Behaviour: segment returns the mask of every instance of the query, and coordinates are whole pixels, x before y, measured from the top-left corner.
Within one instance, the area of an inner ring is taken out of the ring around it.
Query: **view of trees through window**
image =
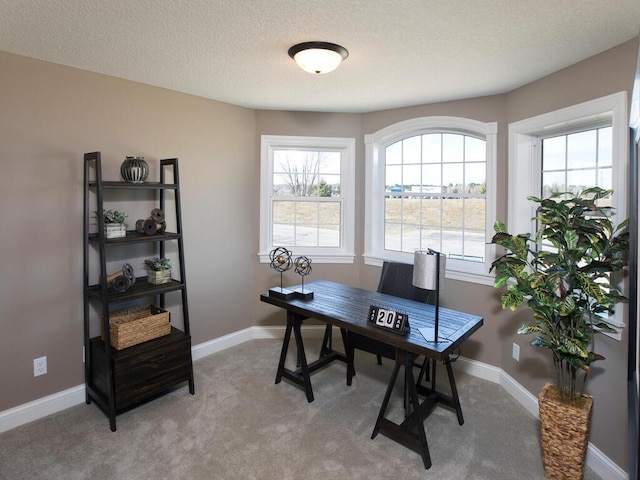
[[[384,238],[386,250],[412,253],[416,250],[435,249],[450,257],[470,261],[483,262],[485,254],[486,170],[486,143],[484,139],[457,133],[428,133],[403,139],[385,147],[385,197],[384,214],[385,234]]]
[[[341,176],[341,152],[333,151],[278,149],[273,152],[272,236],[274,245],[336,247],[340,246],[340,230],[342,199],[340,194]]]

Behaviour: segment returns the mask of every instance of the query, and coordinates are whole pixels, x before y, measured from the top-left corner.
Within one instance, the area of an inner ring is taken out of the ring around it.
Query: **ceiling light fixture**
[[[336,69],[344,59],[348,58],[348,51],[343,47],[339,45],[326,42],[314,41],[297,44],[291,47],[288,51],[289,56],[294,59],[299,67],[304,71],[315,74],[322,74],[330,72]]]

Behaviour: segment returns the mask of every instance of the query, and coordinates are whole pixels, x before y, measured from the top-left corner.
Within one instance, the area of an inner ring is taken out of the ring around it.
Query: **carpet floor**
[[[308,403],[302,390],[285,380],[276,386],[274,382],[281,342],[277,340],[253,340],[194,362],[196,395],[192,396],[183,387],[117,417],[117,432],[110,432],[107,419],[95,405],[82,404],[4,433],[0,435],[0,480],[65,479],[121,480],[208,479],[279,480],[350,479],[385,480],[390,479],[502,480],[544,479],[541,457],[538,422],[499,385],[464,374],[456,374],[465,423],[459,427],[454,411],[438,406],[424,423],[433,466],[425,471],[420,455],[379,434],[374,440],[370,438],[393,364],[388,360],[380,367],[372,355],[356,351],[356,376],[351,387],[346,387],[344,363],[335,362],[311,376],[316,401]],[[390,416],[398,420],[402,415],[402,391],[394,391]],[[307,342],[308,358],[316,358],[320,340]],[[587,469],[585,480],[600,479],[593,471]],[[286,360],[291,367],[296,358],[293,347]],[[444,369],[439,367],[439,377],[446,381]]]

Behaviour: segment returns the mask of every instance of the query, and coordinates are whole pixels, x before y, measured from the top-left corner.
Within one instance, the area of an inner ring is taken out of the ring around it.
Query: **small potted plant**
[[[524,304],[533,312],[533,319],[518,329],[517,334],[534,334],[533,346],[550,350],[555,372],[555,382],[545,385],[539,396],[543,458],[547,478],[581,479],[590,425],[593,399],[578,388],[579,381],[583,386],[592,363],[605,358],[594,351],[594,330],[607,330],[606,315],[613,312],[613,304],[627,300],[612,282],[611,274],[622,270],[628,263],[627,254],[629,246],[628,219],[615,226],[610,219],[614,209],[603,205],[602,200],[610,196],[612,191],[594,187],[577,194],[558,192],[545,199],[527,197],[538,204],[536,218],[539,230],[534,238],[528,233],[515,235],[508,233],[504,224],[496,222],[492,243],[502,246],[507,252],[491,263],[496,272],[495,287],[507,287],[501,296],[502,307],[514,310]]]
[[[157,285],[170,282],[171,278],[171,270],[173,266],[171,260],[168,258],[163,258],[155,257],[151,259],[147,259],[144,261],[145,267],[148,271],[148,282]]]
[[[120,238],[126,236],[126,228],[125,221],[128,215],[126,213],[111,209],[103,211],[103,219],[105,226],[105,230],[106,238]],[[97,219],[98,217],[98,212],[94,212]]]

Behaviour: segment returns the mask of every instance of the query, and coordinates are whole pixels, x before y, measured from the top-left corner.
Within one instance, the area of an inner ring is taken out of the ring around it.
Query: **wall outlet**
[[[34,377],[36,377],[42,375],[47,374],[47,358],[45,355],[44,357],[40,357],[33,360],[34,373]]]
[[[519,361],[520,350],[520,346],[518,344],[514,343],[513,344],[512,355],[514,360]]]

